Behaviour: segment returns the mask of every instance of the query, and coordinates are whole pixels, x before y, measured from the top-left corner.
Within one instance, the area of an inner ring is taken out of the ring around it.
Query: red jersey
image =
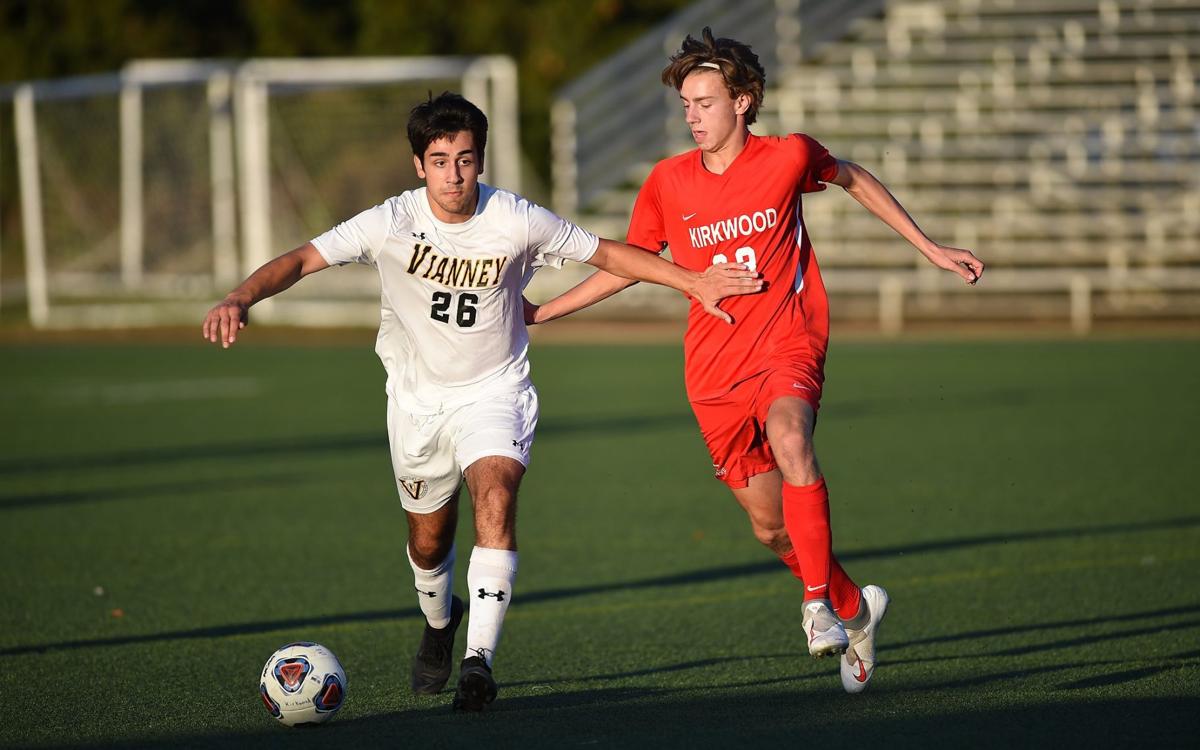
[[[703,167],[700,149],[658,162],[638,194],[626,242],[658,253],[668,245],[675,263],[699,272],[718,262],[744,262],[759,272],[766,283],[761,293],[725,298],[720,306],[734,318],[733,326],[707,314],[695,300],[691,303],[685,340],[685,381],[690,400],[697,401],[725,394],[734,384],[781,363],[800,357],[811,357],[821,368],[827,347],[829,321],[827,296],[801,216],[801,194],[822,190],[838,173],[837,161],[815,140],[803,134],[761,137],[750,134],[743,150],[720,176]]]

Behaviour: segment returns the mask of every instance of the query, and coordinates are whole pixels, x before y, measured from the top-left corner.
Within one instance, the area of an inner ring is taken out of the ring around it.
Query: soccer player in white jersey
[[[514,194],[477,181],[483,170],[488,121],[480,110],[461,96],[445,93],[413,108],[407,127],[416,171],[426,186],[395,196],[263,265],[206,314],[202,336],[228,349],[246,323],[250,306],[283,291],[310,273],[353,262],[374,266],[381,279],[381,321],[375,349],[386,369],[387,420],[394,473],[409,529],[407,549],[426,626],[412,666],[411,686],[418,695],[439,693],[450,677],[454,635],[463,616],[463,602],[452,593],[459,491],[464,477],[474,504],[476,538],[467,573],[470,608],[466,648],[453,705],[456,710],[478,711],[495,698],[494,657],[517,569],[516,502],[518,486],[528,464],[538,415],[538,397],[529,377],[528,336],[523,317],[522,291],[539,266],[560,267],[564,260],[583,261],[615,275],[667,285],[685,292],[717,318],[732,322],[716,305],[722,297],[758,291],[757,274],[741,264],[720,264],[699,272],[687,270],[650,253],[597,237]]]

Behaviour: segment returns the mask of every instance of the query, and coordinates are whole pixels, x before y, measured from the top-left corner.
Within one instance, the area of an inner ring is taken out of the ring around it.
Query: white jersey
[[[424,188],[406,192],[360,214],[311,240],[320,254],[329,264],[364,263],[377,269],[381,280],[382,311],[376,350],[386,370],[388,393],[409,411],[428,413],[472,401],[490,393],[521,388],[529,385],[528,334],[523,318],[522,292],[537,268],[546,265],[561,267],[564,259],[583,262],[591,258],[599,244],[596,236],[513,193],[480,183],[476,214],[465,223],[447,224],[434,217]]]

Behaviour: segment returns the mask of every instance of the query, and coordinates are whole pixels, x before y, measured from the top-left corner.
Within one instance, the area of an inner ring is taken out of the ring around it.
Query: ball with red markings
[[[334,653],[322,645],[310,642],[294,642],[281,647],[265,662],[260,681],[260,697],[268,712],[283,724],[290,726],[327,722],[344,704],[347,682],[345,672]]]

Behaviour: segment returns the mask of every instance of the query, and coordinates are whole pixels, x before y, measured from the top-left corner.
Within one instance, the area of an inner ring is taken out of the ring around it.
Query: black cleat
[[[412,663],[411,684],[414,695],[432,695],[441,691],[448,681],[452,671],[452,655],[455,633],[461,622],[464,609],[462,599],[453,595],[451,605],[451,620],[445,628],[435,629],[426,623],[420,645]]]
[[[463,660],[456,692],[453,702],[453,710],[458,711],[482,711],[486,705],[492,702],[497,694],[497,686],[491,670],[481,657],[473,656]]]

